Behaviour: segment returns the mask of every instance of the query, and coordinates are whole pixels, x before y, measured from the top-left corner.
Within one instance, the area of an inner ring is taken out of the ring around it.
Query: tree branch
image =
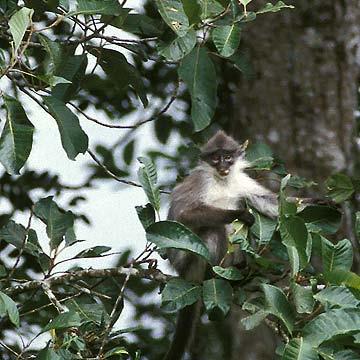
[[[17,285],[8,287],[3,291],[9,295],[14,295],[36,289],[43,288],[43,283],[50,287],[56,285],[60,285],[71,282],[88,278],[102,278],[111,276],[116,277],[127,276],[146,279],[161,283],[165,283],[174,277],[166,274],[157,269],[140,269],[125,267],[116,267],[118,268],[96,269],[90,269],[68,272],[61,275],[54,276],[41,280],[33,280]]]

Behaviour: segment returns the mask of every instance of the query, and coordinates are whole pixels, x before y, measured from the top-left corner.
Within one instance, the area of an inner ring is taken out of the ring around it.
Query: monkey
[[[209,249],[212,265],[220,264],[227,252],[228,244],[227,235],[229,224],[237,219],[250,227],[254,222],[254,217],[244,205],[244,201],[249,204],[262,214],[273,219],[277,217],[279,212],[277,195],[263,186],[246,174],[245,169],[249,168],[250,164],[245,158],[246,143],[240,145],[223,131],[218,131],[201,149],[199,165],[179,184],[172,191],[168,216],[168,220],[178,221],[186,226],[199,236]],[[174,336],[171,347],[163,360],[181,360],[184,353],[191,343],[200,314],[201,304],[199,302],[182,309],[179,313]],[[182,278],[191,282],[203,282],[208,267],[205,260],[188,252],[170,249],[167,254],[171,264]],[[289,200],[296,201],[297,197]],[[308,202],[308,198],[303,201]]]
[[[180,222],[189,228],[201,238],[209,249],[212,265],[219,264],[227,252],[227,225],[238,219],[250,227],[254,222],[254,217],[244,205],[244,200],[248,201],[263,214],[273,218],[278,214],[277,196],[248,176],[244,171],[250,165],[245,159],[246,144],[241,146],[232,138],[219,130],[201,149],[200,163],[185,180],[175,187],[171,195],[168,219]],[[180,360],[191,342],[200,313],[201,304],[199,302],[181,309],[178,318],[174,338],[171,346],[164,360]],[[171,249],[167,251],[170,262],[181,277],[192,282],[203,282],[207,268],[205,260],[186,252]]]

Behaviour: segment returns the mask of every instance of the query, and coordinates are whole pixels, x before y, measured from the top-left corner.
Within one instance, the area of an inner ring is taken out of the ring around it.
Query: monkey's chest
[[[227,183],[217,182],[212,182],[207,185],[207,190],[203,199],[206,204],[212,206],[219,208],[231,210],[235,210],[239,208],[239,201],[241,200],[242,196],[241,192],[231,184]]]

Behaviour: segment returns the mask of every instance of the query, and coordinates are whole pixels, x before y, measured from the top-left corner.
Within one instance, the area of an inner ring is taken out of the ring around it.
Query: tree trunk
[[[228,130],[239,140],[251,139],[268,143],[275,152],[285,161],[288,171],[321,182],[332,173],[340,170],[352,176],[357,152],[355,140],[355,112],[357,108],[360,61],[360,9],[358,0],[316,0],[312,1],[296,0],[291,3],[296,6],[294,10],[284,10],[272,16],[259,16],[253,24],[249,24],[245,29],[242,36],[244,47],[249,49],[255,75],[253,79],[241,78],[236,96],[233,100],[235,104],[234,117]],[[269,345],[267,354],[256,352],[256,344],[263,342],[264,337],[270,337],[263,332],[251,335],[251,340],[237,330],[236,337],[239,341],[234,343],[231,360],[274,359],[274,348]],[[258,1],[257,6],[266,1]]]

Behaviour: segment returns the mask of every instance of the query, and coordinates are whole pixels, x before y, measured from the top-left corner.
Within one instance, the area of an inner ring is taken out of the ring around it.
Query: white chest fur
[[[248,164],[244,161],[237,161],[233,166],[229,175],[225,178],[221,178],[213,172],[212,176],[209,176],[204,194],[203,200],[206,204],[220,208],[237,210],[239,206],[239,201],[243,198],[251,198],[252,195],[261,195],[267,193],[268,191],[242,171]]]

